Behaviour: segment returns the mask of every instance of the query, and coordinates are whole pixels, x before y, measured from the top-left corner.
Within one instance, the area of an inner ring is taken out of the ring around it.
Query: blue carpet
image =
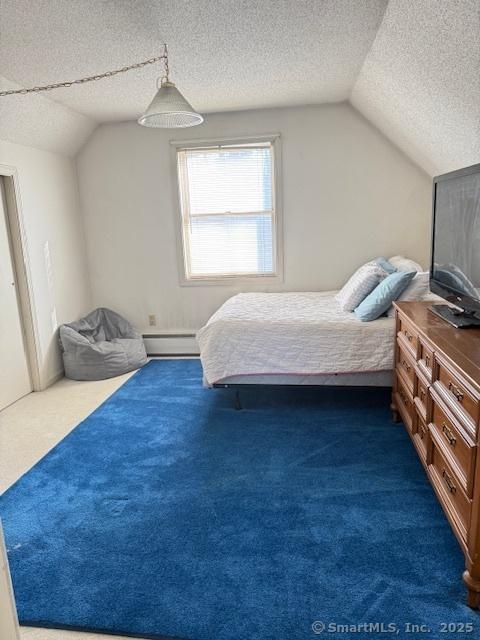
[[[20,619],[23,624],[92,630],[157,638],[169,637],[193,640],[292,640],[317,637],[311,627],[315,620],[327,624],[324,636],[331,638],[370,638],[384,633],[334,625],[396,624],[401,637],[420,637],[405,630],[404,624],[425,624],[431,631],[422,637],[459,637],[441,630],[441,623],[473,623],[478,632],[480,618],[466,606],[462,581],[463,557],[402,425],[391,424],[386,389],[266,389],[241,391],[245,410],[235,412],[231,390],[203,390],[199,361],[152,361],[114,394],[0,498],[0,514],[3,519]]]

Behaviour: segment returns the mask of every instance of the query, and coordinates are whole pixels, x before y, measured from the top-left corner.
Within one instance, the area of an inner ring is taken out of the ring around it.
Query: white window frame
[[[174,207],[179,279],[181,286],[194,286],[217,285],[230,286],[242,283],[271,284],[283,282],[284,275],[283,268],[283,220],[281,178],[281,143],[280,134],[265,134],[254,136],[193,140],[171,141],[171,163],[173,174],[175,198]],[[207,276],[188,277],[186,263],[187,257],[181,201],[181,186],[177,163],[177,153],[181,150],[220,146],[253,145],[256,143],[260,144],[268,143],[272,144],[273,160],[273,176],[274,246],[274,274],[262,275],[262,274]]]

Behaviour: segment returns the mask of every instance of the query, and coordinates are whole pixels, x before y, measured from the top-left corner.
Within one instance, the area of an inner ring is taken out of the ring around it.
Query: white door
[[[32,391],[24,343],[19,305],[9,238],[5,195],[3,181],[0,176],[0,410]]]
[[[2,527],[0,521],[0,638],[3,640],[19,640],[18,625],[17,615],[14,601],[6,551],[3,539]]]

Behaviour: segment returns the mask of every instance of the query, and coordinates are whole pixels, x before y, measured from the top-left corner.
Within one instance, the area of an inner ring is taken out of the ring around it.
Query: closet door
[[[19,304],[9,237],[5,194],[3,180],[0,176],[0,410],[32,391],[23,336]]]

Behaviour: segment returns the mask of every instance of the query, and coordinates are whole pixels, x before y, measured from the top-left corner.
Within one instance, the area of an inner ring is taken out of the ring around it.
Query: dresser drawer
[[[433,442],[431,459],[428,468],[429,476],[441,503],[454,528],[464,543],[466,542],[468,529],[470,521],[471,503],[462,488],[451,467],[437,445]]]
[[[479,400],[470,391],[467,383],[463,381],[461,377],[445,363],[437,357],[437,381],[436,386],[445,399],[452,408],[460,417],[470,423],[470,428],[476,429],[479,413]]]
[[[433,352],[427,344],[420,337],[419,342],[419,350],[418,363],[421,370],[430,383],[432,381],[433,371]]]
[[[431,427],[432,433],[432,437],[437,444],[443,451],[450,464],[455,471],[461,484],[469,496],[472,495],[475,458],[476,454],[476,448],[453,418],[449,416],[445,410],[439,404],[434,397],[433,402]]]
[[[402,375],[407,386],[412,396],[414,392],[415,374],[415,366],[411,356],[402,342],[399,338],[397,341],[397,355],[396,362],[397,370],[401,376]]]
[[[395,403],[405,425],[411,433],[413,425],[414,409],[413,397],[411,393],[408,389],[402,377],[397,372],[396,377],[396,401]]]
[[[415,374],[415,402],[417,409],[421,415],[424,421],[427,421],[428,398],[429,396],[428,390],[428,386],[419,374]]]
[[[418,337],[415,331],[404,319],[400,314],[399,318],[398,331],[398,336],[402,339],[405,344],[406,348],[410,351],[411,355],[416,359],[417,355],[418,341]]]
[[[414,417],[413,436],[413,440],[419,455],[424,463],[426,463],[427,455],[427,442],[429,437],[428,430],[427,426],[419,412],[416,406],[416,413]]]

